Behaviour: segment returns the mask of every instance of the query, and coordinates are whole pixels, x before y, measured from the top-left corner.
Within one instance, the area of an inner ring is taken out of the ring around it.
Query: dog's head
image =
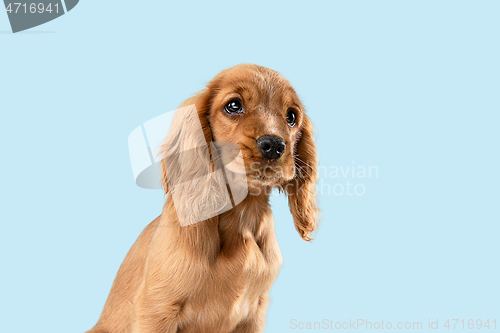
[[[179,152],[182,142],[204,141],[208,143],[230,143],[240,148],[250,195],[261,195],[263,190],[274,187],[281,189],[287,194],[296,229],[304,240],[310,240],[309,234],[314,231],[317,225],[318,211],[316,204],[316,193],[317,169],[316,149],[312,137],[313,127],[293,87],[280,73],[264,67],[248,64],[243,64],[222,71],[210,82],[205,89],[182,105],[186,106],[192,104],[196,106],[199,120],[192,117],[179,116],[173,124],[165,145],[164,154],[168,151]],[[207,170],[190,171],[185,169],[196,165],[199,170],[201,159],[210,155],[199,150],[194,155],[198,161],[193,158],[181,168],[182,172],[206,174]],[[200,193],[189,193],[188,198],[196,195],[212,197],[214,186],[196,186]],[[191,138],[188,133],[195,133],[194,124],[201,124],[203,138]],[[168,163],[168,158],[163,167],[165,184],[168,192]],[[232,154],[219,154],[223,159]],[[205,165],[214,165],[208,159]],[[219,149],[225,150],[223,144]],[[230,169],[230,163],[225,167]]]

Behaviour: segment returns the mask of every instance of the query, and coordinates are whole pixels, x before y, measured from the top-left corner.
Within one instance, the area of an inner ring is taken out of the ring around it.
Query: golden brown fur
[[[281,74],[260,66],[245,64],[225,70],[215,77],[202,92],[184,102],[182,106],[195,104],[206,142],[229,142],[237,144],[242,152],[247,173],[249,192],[246,198],[233,209],[201,222],[181,227],[170,195],[168,195],[161,215],[147,226],[130,250],[120,268],[99,321],[88,333],[211,333],[250,333],[263,332],[269,291],[278,274],[282,259],[275,235],[272,214],[269,203],[269,188],[278,187],[287,194],[296,229],[304,240],[310,240],[309,235],[316,229],[318,212],[315,201],[316,165],[316,152],[312,136],[312,126],[293,88]],[[195,119],[187,119],[182,115],[176,115],[166,140],[163,152],[182,151],[182,145],[189,139],[190,127]],[[286,143],[286,151],[279,160],[267,161],[261,157],[255,142],[258,136],[272,134],[282,137]],[[232,97],[241,99],[245,109],[245,114],[235,116],[224,113],[224,106]],[[205,204],[211,205],[213,187],[199,185],[199,193],[188,193],[185,197],[207,196]],[[297,124],[293,127],[289,127],[285,119],[290,106],[297,110]],[[163,165],[164,177],[175,173],[168,173],[169,164],[167,160]],[[195,174],[197,170],[188,168],[179,173]],[[164,186],[169,192],[169,179],[164,178]],[[180,141],[182,131],[186,133]]]

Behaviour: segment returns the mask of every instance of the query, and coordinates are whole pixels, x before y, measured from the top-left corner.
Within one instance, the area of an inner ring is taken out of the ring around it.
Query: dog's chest
[[[244,241],[242,248],[244,255],[244,259],[242,264],[239,278],[234,283],[234,290],[235,300],[231,308],[230,316],[236,319],[241,319],[253,313],[261,302],[261,298],[267,295],[278,274],[281,263],[281,255],[277,247],[274,252],[262,251],[258,244],[254,239],[249,238]]]
[[[222,254],[217,260],[210,275],[205,277],[204,282],[203,293],[199,295],[199,299],[196,319],[197,325],[207,325],[211,322],[216,322],[219,330],[225,326],[229,331],[246,318],[255,315],[259,307],[266,303],[267,294],[278,274],[281,263],[281,254],[276,242],[267,241],[265,247],[258,246],[260,242],[245,234],[238,242],[227,249],[227,254],[223,249]]]
[[[251,237],[244,237],[238,249],[235,254],[228,258],[235,269],[235,286],[241,287],[245,289],[247,293],[255,292],[260,293],[265,292],[270,288],[276,277],[281,263],[279,249],[262,249],[258,242]]]

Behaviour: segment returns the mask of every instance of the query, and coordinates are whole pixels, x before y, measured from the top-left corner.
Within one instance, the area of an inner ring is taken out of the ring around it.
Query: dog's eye
[[[296,123],[296,121],[297,115],[295,110],[291,109],[290,108],[286,117],[287,123],[290,125],[288,126],[294,127]]]
[[[242,113],[242,103],[238,100],[236,99],[231,101],[225,105],[225,109],[227,113],[231,114],[238,113]]]

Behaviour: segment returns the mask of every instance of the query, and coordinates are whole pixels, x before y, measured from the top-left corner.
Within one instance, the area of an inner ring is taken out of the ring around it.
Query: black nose
[[[257,141],[257,145],[260,149],[263,156],[268,159],[277,159],[281,157],[285,151],[286,145],[283,139],[281,138],[269,135],[258,137]]]

